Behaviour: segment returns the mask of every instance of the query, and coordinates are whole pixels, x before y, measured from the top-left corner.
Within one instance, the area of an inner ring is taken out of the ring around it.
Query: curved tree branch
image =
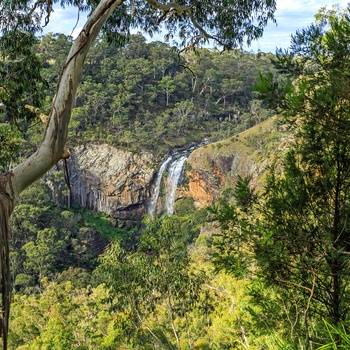
[[[178,16],[182,16],[185,12],[188,15],[194,27],[198,29],[202,35],[202,36],[196,39],[196,43],[197,43],[202,39],[212,39],[218,41],[218,39],[214,37],[205,31],[203,27],[199,25],[199,24],[195,19],[189,6],[182,6],[175,2],[170,2],[167,4],[163,4],[159,2],[156,0],[146,0],[149,4],[155,8],[164,12],[163,17],[162,15],[161,19],[166,17],[167,13],[172,9],[174,9],[178,15]],[[190,46],[194,46],[196,44],[194,44]]]

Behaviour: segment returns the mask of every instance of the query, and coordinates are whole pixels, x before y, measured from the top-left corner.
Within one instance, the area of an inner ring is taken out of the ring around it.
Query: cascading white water
[[[206,140],[186,150],[180,158],[179,153],[175,153],[167,158],[165,162],[163,162],[157,174],[155,183],[154,187],[154,191],[149,202],[147,206],[147,211],[149,214],[153,214],[156,212],[157,204],[162,184],[162,179],[164,171],[169,167],[166,186],[166,191],[164,209],[170,215],[172,215],[174,211],[174,205],[176,197],[176,192],[181,176],[184,164],[190,153],[197,148],[210,142]],[[175,157],[175,159],[170,165],[170,163]]]
[[[156,208],[160,191],[161,186],[161,182],[163,174],[166,169],[172,158],[170,155],[162,164],[157,174],[157,175],[155,183],[154,191],[148,206],[148,213],[151,214],[155,213]]]
[[[166,191],[165,208],[168,214],[172,216],[174,209],[174,204],[176,196],[176,191],[181,175],[184,163],[188,157],[189,156],[182,156],[171,164],[168,171],[168,176],[167,180]]]

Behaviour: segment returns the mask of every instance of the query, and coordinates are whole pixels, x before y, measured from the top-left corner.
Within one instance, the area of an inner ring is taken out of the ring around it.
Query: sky
[[[287,49],[290,44],[291,34],[294,34],[298,30],[305,28],[314,22],[314,15],[318,12],[321,7],[325,6],[329,7],[334,4],[339,4],[342,8],[346,8],[347,4],[350,0],[340,0],[336,1],[332,0],[276,0],[277,5],[277,9],[275,13],[275,17],[277,21],[277,25],[272,23],[266,27],[262,38],[252,44],[250,48],[245,48],[248,50],[252,50],[256,52],[259,49],[264,52],[270,52],[275,53],[276,48],[280,48]]]
[[[259,50],[263,52],[275,52],[277,48],[288,49],[290,42],[291,34],[295,33],[298,29],[304,28],[314,22],[314,15],[318,12],[320,8],[327,5],[338,4],[344,9],[350,0],[276,0],[277,4],[277,9],[275,13],[277,24],[271,23],[266,27],[263,37],[252,43],[250,47],[245,46],[244,50],[256,52]],[[68,8],[64,9],[60,8],[55,10],[51,17],[50,23],[45,29],[43,34],[50,32],[61,33],[75,37],[79,32],[83,26],[86,18],[83,13],[77,24],[77,17],[78,13],[77,8]],[[155,40],[162,40],[162,36],[156,36]]]

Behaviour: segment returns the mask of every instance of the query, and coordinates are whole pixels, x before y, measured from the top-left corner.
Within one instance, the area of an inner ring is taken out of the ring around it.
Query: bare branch
[[[280,279],[276,279],[277,282],[282,283],[288,284],[296,287],[307,291],[311,293],[309,294],[313,294],[313,288],[310,288],[297,283],[295,283],[291,281]]]
[[[214,37],[204,30],[204,28],[200,25],[198,23],[195,19],[192,12],[190,7],[188,6],[182,6],[175,2],[171,2],[167,4],[163,4],[159,2],[156,0],[146,0],[151,6],[155,8],[164,12],[164,13],[160,18],[158,22],[159,22],[165,18],[173,8],[176,12],[178,16],[182,16],[185,12],[188,15],[194,27],[198,29],[202,35],[196,39],[194,43],[190,45],[193,46],[198,43],[201,39],[211,39],[215,40],[221,44],[218,38]]]

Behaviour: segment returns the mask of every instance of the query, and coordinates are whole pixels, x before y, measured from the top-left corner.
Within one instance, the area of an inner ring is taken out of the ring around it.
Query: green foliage
[[[273,15],[275,8],[275,2],[253,2],[233,4],[226,2],[224,7],[220,1],[215,1],[208,3],[203,3],[199,1],[192,1],[185,5],[187,10],[182,10],[181,13],[176,12],[176,16],[167,16],[167,12],[171,9],[164,10],[163,16],[159,17],[159,11],[155,11],[153,7],[147,3],[140,1],[134,3],[127,1],[116,10],[107,24],[106,29],[110,33],[110,37],[113,38],[113,34],[119,34],[116,39],[120,39],[120,33],[128,33],[131,28],[142,28],[151,35],[159,31],[160,22],[165,32],[165,40],[172,40],[177,33],[180,46],[192,46],[203,45],[210,39],[215,39],[219,45],[226,49],[230,49],[241,46],[245,42],[249,43],[253,40],[262,36],[263,30],[268,20],[273,20]]]
[[[40,348],[55,349],[98,349],[103,350],[115,348],[118,343],[117,339],[120,333],[115,326],[114,315],[108,312],[110,306],[106,301],[110,295],[108,291],[102,284],[93,289],[91,286],[77,287],[72,283],[80,284],[78,274],[75,274],[75,281],[49,282],[43,279],[40,293],[29,295],[15,295],[12,305],[12,314],[9,347],[19,349],[36,349]]]
[[[134,2],[125,1],[116,8],[103,29],[110,41],[114,41],[120,45],[127,43],[131,31],[143,31],[152,36],[160,31],[160,24],[165,32],[166,40],[172,40],[176,34],[179,41],[178,46],[189,46],[194,47],[205,44],[210,39],[214,40],[225,49],[230,49],[241,46],[245,42],[249,43],[253,40],[262,36],[264,27],[269,20],[274,20],[273,14],[276,6],[275,1],[264,2],[232,3],[223,4],[219,1],[214,1],[210,3],[203,3],[199,1],[193,1],[177,6],[173,9],[163,5],[139,1]],[[49,23],[50,15],[53,10],[51,3],[44,1],[39,4],[27,0],[15,1],[7,0],[2,2],[1,7],[2,16],[0,24],[3,35],[16,30],[33,34],[41,29],[42,25]],[[89,2],[64,0],[59,4],[63,7],[70,5],[77,7],[80,11],[91,11],[98,5],[98,1]],[[170,10],[174,10],[174,16],[167,16]]]
[[[224,57],[229,49],[235,49],[260,37],[267,22],[274,19],[275,1],[263,1],[231,3],[190,1],[183,9],[180,4],[173,10],[176,15],[168,16],[170,8],[163,4],[139,1],[125,1],[116,8],[104,27],[98,44],[93,47],[85,65],[85,77],[77,101],[77,107],[73,114],[79,118],[72,123],[71,138],[83,142],[87,140],[117,142],[121,146],[138,151],[143,147],[162,152],[169,146],[165,140],[170,140],[170,147],[180,146],[201,140],[205,129],[201,130],[199,136],[190,129],[200,129],[204,118],[217,112],[232,113],[236,104],[243,108],[247,104],[242,100],[249,94],[252,74],[238,77],[238,72],[243,72],[226,62],[221,70],[235,72],[236,78],[224,73],[217,74],[214,68],[193,60],[194,51],[180,51],[186,58],[181,58],[171,46],[158,42],[147,44],[141,35],[130,35],[131,31],[141,30],[151,36],[161,29],[166,32],[165,39],[180,48],[189,47],[193,49],[213,40],[224,49]],[[37,35],[49,21],[53,8],[50,0],[45,0],[38,3],[30,0],[13,1],[7,0],[1,2],[0,33],[0,75],[1,81],[0,100],[6,107],[3,121],[10,121],[27,131],[34,114],[25,108],[26,103],[37,108],[42,106],[48,115],[56,85],[73,38],[51,33],[38,40]],[[169,106],[166,116],[176,115],[176,120],[165,120],[160,124],[172,126],[168,131],[159,128],[158,135],[164,141],[159,147],[153,134],[158,125],[153,118],[144,118],[153,115],[162,115]],[[61,7],[68,5],[77,7],[81,11],[92,11],[99,2],[95,1],[87,2],[65,0],[60,2]],[[190,106],[195,96],[200,102],[200,108]],[[174,138],[178,138],[182,133],[185,138],[178,144],[174,144]],[[113,40],[117,45],[113,47],[106,45]],[[214,132],[226,133],[224,127]],[[240,67],[247,62],[238,62]],[[181,104],[187,104],[185,111]],[[179,43],[172,40],[176,36]],[[106,130],[110,131],[106,139]],[[156,104],[158,108],[151,108]]]
[[[17,290],[24,291],[27,287],[32,288],[39,283],[43,277],[50,277],[70,267],[79,267],[90,271],[97,266],[97,256],[102,253],[109,241],[121,236],[126,231],[115,226],[107,216],[99,213],[92,213],[80,207],[68,208],[57,207],[51,200],[47,186],[41,183],[32,186],[24,192],[12,216],[10,234],[12,251],[11,256],[12,272]]]
[[[1,149],[0,164],[0,171],[8,170],[9,166],[18,161],[20,150],[22,151],[25,145],[24,141],[26,132],[36,116],[26,108],[26,105],[30,105],[36,108],[40,107],[43,101],[45,94],[46,82],[41,75],[42,69],[41,60],[36,54],[34,48],[38,41],[37,37],[29,30],[24,29],[21,25],[17,25],[16,29],[12,29],[10,24],[13,19],[13,14],[7,13],[6,6],[8,2],[6,0],[6,5],[1,3],[0,30],[0,136],[0,145]]]
[[[286,71],[294,78],[293,88],[278,101],[287,125],[294,129],[296,140],[287,153],[283,163],[283,172],[273,168],[267,182],[264,203],[260,209],[264,223],[258,228],[263,241],[256,246],[257,260],[261,269],[261,274],[267,283],[275,286],[283,299],[293,301],[285,306],[293,325],[293,341],[296,347],[301,342],[306,348],[314,344],[324,344],[328,341],[322,318],[326,319],[327,323],[336,328],[341,324],[347,329],[349,294],[349,277],[350,261],[347,252],[349,248],[349,198],[350,150],[348,144],[348,131],[350,99],[344,92],[345,86],[349,86],[349,54],[348,50],[350,29],[348,10],[333,17],[323,16],[323,21],[297,33],[292,39],[292,53],[279,54],[277,67]],[[342,339],[336,336],[340,347]],[[342,66],[342,74],[338,68]]]
[[[73,264],[91,270],[95,262],[95,256],[103,245],[95,239],[99,234],[93,221],[88,227],[79,213],[65,208],[57,208],[47,201],[45,190],[38,190],[42,206],[32,202],[38,196],[33,186],[30,200],[22,201],[12,223],[13,267],[18,287],[24,287],[28,283],[37,285],[40,279],[42,294],[17,295],[12,346],[32,349],[43,348],[61,349],[80,348],[112,348],[118,344],[114,321],[99,308],[102,299],[108,298],[108,292],[102,285],[93,290],[82,289],[74,290],[71,283],[47,282],[46,277],[62,271]],[[157,66],[164,67],[167,61],[162,59],[150,66],[143,58],[127,57],[115,59],[113,69],[106,74],[105,68],[110,63],[104,54],[97,53],[87,64],[86,79],[78,97],[76,114],[79,118],[71,131],[71,136],[80,141],[113,141],[120,139],[123,146],[137,151],[136,140],[142,148],[143,141],[153,134],[155,123],[150,117],[154,111],[147,111],[145,106],[161,100],[158,87],[166,94],[165,106],[173,108],[173,104],[183,100],[170,100],[175,90],[175,71],[161,69],[162,77]],[[1,123],[11,122],[24,132],[30,133],[31,138],[39,143],[38,128],[28,131],[34,116],[25,105],[49,110],[54,83],[61,80],[56,73],[64,63],[64,51],[68,49],[71,39],[52,35],[34,53],[34,47],[37,42],[36,34],[49,22],[53,7],[53,1],[3,0],[0,6],[0,79]],[[268,20],[273,20],[275,1],[262,1],[230,3],[193,1],[183,8],[175,5],[173,10],[162,3],[138,1],[122,1],[109,19],[103,31],[121,45],[127,43],[131,30],[139,28],[151,35],[159,31],[160,25],[168,31],[167,38],[171,40],[177,32],[181,42],[180,46],[195,46],[206,43],[208,39],[215,39],[225,49],[230,49],[260,37]],[[163,261],[159,250],[157,264],[164,263],[160,281],[169,277],[164,272],[175,278],[175,288],[168,283],[161,285],[168,299],[163,301],[171,326],[166,329],[154,327],[152,337],[159,342],[176,343],[179,349],[181,343],[177,333],[173,315],[180,317],[193,308],[198,299],[196,292],[202,282],[201,275],[192,275],[185,267],[184,243],[176,242],[182,250],[173,250],[173,245],[165,246],[168,257]],[[170,121],[174,112],[178,119],[168,136],[161,127],[158,131],[165,139],[170,135],[170,144],[178,146],[197,140],[198,134],[189,131],[177,145],[174,139],[180,135],[179,124],[185,131],[191,123],[198,127],[207,113],[206,109],[188,118],[192,122],[184,122],[189,110],[195,109],[188,104],[176,104],[175,109],[160,114],[166,116],[163,126]],[[205,73],[201,88],[208,91],[203,95],[202,106],[210,104],[215,112],[221,108],[215,106],[215,97],[207,87],[210,80],[219,81],[210,67]],[[60,6],[74,5],[80,11],[93,11],[100,1],[62,0]],[[130,45],[129,53],[142,54],[142,38]],[[224,110],[230,94],[232,82],[225,79]],[[174,228],[165,223],[155,228],[170,240],[166,233]],[[10,144],[6,149],[7,154],[4,162],[8,162],[16,148]],[[45,56],[54,39],[58,41],[52,57]],[[172,265],[178,260],[184,265],[177,265],[182,278],[176,275]],[[41,60],[49,71],[41,75]],[[106,136],[106,130],[113,126],[117,131]],[[226,126],[215,131],[226,134]],[[180,320],[178,324],[184,328],[187,320]],[[6,321],[3,346],[6,348]],[[32,322],[32,314],[38,314],[36,322]],[[149,148],[157,149],[156,140]],[[151,276],[158,271],[153,265]],[[30,152],[37,147],[30,143]],[[175,339],[169,340],[169,330]],[[20,220],[24,214],[28,214],[24,221]],[[138,270],[143,270],[135,259]],[[97,311],[90,307],[98,304]],[[87,330],[86,322],[93,326]],[[192,80],[192,93],[195,85]],[[3,305],[5,312],[9,309]],[[153,84],[145,84],[153,80]]]
[[[43,98],[44,88],[46,84],[44,80],[41,76],[41,63],[40,58],[34,53],[34,48],[38,40],[33,34],[17,27],[14,31],[8,27],[2,31],[0,38],[0,79],[1,83],[0,90],[0,103],[3,103],[6,107],[5,111],[0,114],[1,119],[7,121],[11,121],[15,124],[20,124],[25,130],[26,124],[26,119],[33,116],[25,107],[26,103],[39,108]],[[0,23],[1,28],[3,23]]]
[[[23,143],[22,135],[19,131],[8,123],[0,123],[0,146],[1,150],[0,159],[0,170],[2,171],[8,168],[11,163],[14,159],[14,154],[18,153]]]
[[[146,43],[145,38],[140,35],[133,35],[124,50],[108,46],[105,38],[101,38],[91,50],[86,61],[82,83],[78,90],[76,105],[72,114],[72,122],[70,126],[70,139],[74,142],[106,142],[135,151],[148,150],[154,153],[166,153],[168,149],[186,146],[191,143],[201,142],[205,137],[214,140],[229,137],[238,131],[253,125],[267,117],[269,112],[263,108],[251,108],[250,103],[254,98],[252,91],[259,70],[269,70],[273,68],[268,56],[258,57],[239,50],[221,53],[217,50],[199,49],[195,55],[191,52],[184,53],[179,57],[169,44],[158,42]],[[42,37],[35,49],[43,64],[42,74],[50,85],[50,89],[45,90],[46,96],[45,108],[52,98],[58,73],[63,64],[72,40],[70,36],[49,34]],[[229,87],[222,85],[222,81],[230,81]],[[40,140],[41,128],[35,139]]]
[[[251,207],[256,198],[250,185],[250,178],[243,178],[239,175],[235,189],[226,190],[223,197],[215,204],[208,208],[213,217],[220,225],[220,233],[213,234],[209,243],[213,246],[211,251],[212,261],[218,270],[222,269],[238,277],[245,276],[250,273],[253,262],[252,249],[254,242],[254,236],[252,235],[250,217]]]
[[[182,147],[209,138],[213,141],[229,137],[238,131],[253,125],[267,117],[269,112],[265,109],[255,109],[251,114],[249,105],[253,98],[252,90],[259,70],[268,70],[272,69],[268,55],[258,58],[254,55],[238,51],[221,53],[216,50],[199,49],[194,59],[192,52],[185,52],[179,57],[169,45],[158,42],[146,43],[142,35],[133,35],[124,50],[108,46],[105,38],[101,38],[91,50],[85,64],[83,82],[78,90],[76,106],[73,111],[70,129],[70,139],[74,142],[107,142],[117,146],[135,151],[149,150],[155,153],[165,153],[170,148]],[[32,71],[33,79],[28,76],[27,82],[38,88],[40,96],[23,97],[20,103],[14,100],[11,108],[13,96],[20,96],[20,92],[0,89],[0,99],[8,108],[0,111],[4,121],[17,123],[21,130],[26,131],[25,138],[32,141],[25,144],[25,154],[35,150],[32,144],[40,142],[45,126],[34,119],[35,115],[24,107],[26,103],[41,108],[43,112],[49,113],[60,70],[63,66],[72,43],[72,38],[66,35],[49,33],[41,38],[31,49],[35,51],[37,61],[33,61],[36,71]],[[230,80],[229,88],[221,83]],[[26,74],[20,71],[18,79]],[[26,85],[18,83],[13,87]],[[37,76],[38,82],[31,81]],[[16,155],[11,148],[11,156]],[[39,81],[44,79],[47,84]]]
[[[337,328],[330,324],[326,321],[324,321],[327,331],[331,340],[331,343],[327,344],[324,345],[316,349],[321,350],[329,350],[348,349],[350,345],[350,337],[347,330],[348,327]]]
[[[144,347],[148,344],[167,349],[179,346],[181,336],[188,340],[195,339],[196,335],[191,333],[188,322],[189,315],[195,308],[200,300],[201,288],[204,281],[204,275],[199,271],[193,271],[190,266],[190,258],[183,240],[180,222],[172,217],[165,217],[158,219],[146,219],[145,228],[140,238],[137,252],[125,252],[116,242],[108,248],[101,258],[101,263],[96,272],[103,277],[106,283],[111,289],[111,294],[115,299],[114,309],[118,311],[119,316],[117,320],[119,326],[128,337],[130,345],[143,343]],[[202,302],[201,307],[205,308],[206,304]]]
[[[182,198],[178,200],[177,200],[174,205],[174,212],[179,216],[185,216],[191,214],[195,211],[194,201],[193,198]]]
[[[347,348],[350,259],[349,261],[349,197],[350,152],[348,140],[350,96],[344,92],[349,84],[349,9],[344,12],[322,12],[317,23],[297,33],[292,39],[292,52],[278,53],[275,64],[280,71],[289,75],[285,82],[268,75],[260,81],[260,88],[267,98],[271,96],[282,113],[283,121],[288,128],[293,131],[294,140],[281,163],[271,167],[263,195],[257,199],[250,191],[247,179],[239,179],[235,191],[210,209],[221,228],[220,234],[212,235],[213,261],[217,267],[239,276],[249,271],[254,278],[248,293],[252,296],[250,313],[258,336],[259,332],[271,333],[275,330],[274,348],[315,348],[324,344],[325,348]]]

